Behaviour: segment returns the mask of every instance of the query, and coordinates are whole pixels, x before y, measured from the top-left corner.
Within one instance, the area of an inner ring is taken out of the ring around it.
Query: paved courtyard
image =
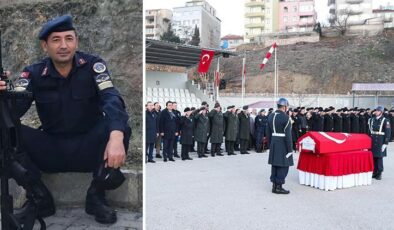
[[[268,152],[243,155],[204,158],[188,161],[164,162],[158,158],[156,164],[147,164],[146,171],[146,230],[228,230],[295,229],[306,230],[325,229],[329,230],[338,229],[355,230],[394,229],[394,155],[394,143],[390,143],[388,150],[388,157],[384,158],[385,170],[381,181],[373,180],[371,186],[364,186],[325,192],[318,189],[298,184],[298,173],[295,166],[290,168],[285,187],[291,191],[290,195],[278,195],[270,193],[272,185],[269,181],[270,167],[267,163],[268,159]],[[296,165],[298,158],[297,153],[294,160]]]

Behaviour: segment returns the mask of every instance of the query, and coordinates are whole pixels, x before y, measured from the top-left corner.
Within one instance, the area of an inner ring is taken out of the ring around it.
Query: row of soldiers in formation
[[[268,110],[268,114],[263,108],[257,115],[253,110],[250,114],[247,105],[240,109],[236,109],[235,106],[228,106],[226,112],[223,113],[219,103],[215,103],[214,108],[209,111],[209,105],[204,101],[199,109],[185,108],[183,116],[177,109],[177,103],[168,101],[165,109],[161,110],[159,103],[148,102],[146,105],[146,153],[148,162],[155,162],[153,158],[153,149],[156,148],[156,157],[161,158],[160,152],[161,144],[163,142],[163,161],[175,161],[173,157],[179,157],[177,150],[178,139],[182,146],[181,155],[182,160],[190,160],[189,152],[194,151],[195,142],[197,142],[197,153],[199,158],[206,157],[208,141],[211,143],[211,156],[222,156],[220,145],[223,143],[223,136],[225,140],[226,152],[230,155],[235,155],[235,151],[239,150],[241,154],[248,154],[247,150],[251,144],[255,146],[257,152],[262,152],[264,145],[268,116],[273,112],[272,108]],[[286,113],[290,116],[292,123],[292,137],[294,150],[297,139],[308,131],[342,132],[351,133],[368,133],[368,121],[373,115],[374,110],[357,108],[346,108],[336,109],[332,107],[324,109],[320,107],[312,108],[298,107],[293,109],[289,109]],[[386,108],[384,114],[389,120],[393,126],[394,112],[392,108],[389,112]]]

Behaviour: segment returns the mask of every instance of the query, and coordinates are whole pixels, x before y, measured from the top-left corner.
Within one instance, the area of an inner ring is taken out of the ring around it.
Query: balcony
[[[359,4],[365,1],[361,0],[346,0],[346,3],[351,4]]]
[[[251,2],[246,2],[245,5],[245,7],[261,6],[264,6],[264,2],[260,1],[249,1]]]
[[[264,28],[264,24],[262,23],[246,23],[245,26],[245,28]]]
[[[262,12],[247,12],[246,14],[245,12],[245,16],[246,18],[255,17],[261,17],[263,18],[265,14]]]

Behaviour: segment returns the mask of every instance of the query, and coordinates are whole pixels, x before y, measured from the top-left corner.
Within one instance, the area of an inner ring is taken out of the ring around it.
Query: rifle
[[[33,96],[28,92],[17,92],[13,90],[12,82],[6,76],[2,63],[1,30],[0,33],[0,80],[7,82],[7,90],[0,91],[0,167],[1,189],[1,229],[6,230],[29,230],[33,229],[35,219],[38,219],[41,226],[41,230],[45,230],[46,228],[45,222],[37,216],[37,209],[31,211],[28,216],[18,217],[13,213],[13,197],[9,193],[9,186],[8,182],[11,177],[18,183],[16,184],[23,186],[27,191],[31,190],[32,181],[29,179],[29,175],[27,171],[17,160],[19,155],[23,154],[20,148],[20,137],[19,132],[21,123],[19,117],[15,116],[12,110],[12,106],[15,105],[16,100],[30,98]]]

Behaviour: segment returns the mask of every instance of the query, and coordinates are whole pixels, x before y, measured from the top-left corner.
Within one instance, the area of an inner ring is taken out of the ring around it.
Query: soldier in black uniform
[[[359,132],[362,133],[366,134],[368,133],[367,130],[367,121],[365,115],[365,111],[364,109],[360,109],[359,112],[360,112],[359,115],[359,128],[360,128]]]
[[[210,128],[209,129],[210,124],[209,119],[206,114],[207,110],[204,106],[199,109],[195,110],[194,114],[193,114],[195,125],[194,134],[194,138],[197,143],[197,153],[199,158],[206,157],[207,157],[205,154],[205,150],[206,142],[209,140],[207,139]]]
[[[172,111],[175,116],[175,119],[176,125],[178,128],[180,127],[179,124],[181,116],[181,112],[177,110],[177,102],[173,101],[172,102]],[[178,154],[178,143],[179,135],[174,137],[173,150],[173,156],[177,158],[181,157]],[[179,130],[176,131],[179,133]]]
[[[393,142],[394,140],[394,108],[391,108],[389,116],[391,127],[391,135],[390,142]]]
[[[372,140],[372,151],[374,159],[374,169],[373,178],[378,179],[376,180],[381,180],[382,176],[383,168],[383,157],[387,156],[387,148],[389,140],[391,133],[391,128],[389,120],[383,116],[384,108],[381,106],[377,106],[375,113],[375,117],[371,118],[368,123],[369,125],[369,132],[371,136]]]
[[[15,84],[15,90],[22,91],[27,90],[33,94],[33,98],[18,101],[16,107],[18,115],[22,116],[30,107],[34,99],[42,126],[38,129],[22,125],[20,131],[23,150],[28,154],[21,160],[22,165],[28,170],[28,174],[34,181],[32,189],[27,192],[27,201],[22,208],[16,212],[18,216],[26,216],[32,209],[37,208],[39,217],[45,217],[55,214],[55,209],[52,197],[49,191],[40,179],[40,170],[46,172],[93,172],[93,180],[87,192],[85,207],[86,214],[95,215],[95,220],[102,223],[113,223],[117,220],[116,211],[109,207],[105,200],[105,190],[117,188],[125,180],[118,168],[124,163],[128,146],[131,131],[127,123],[128,119],[124,102],[118,91],[114,87],[107,66],[101,58],[78,51],[78,39],[69,14],[54,18],[44,25],[39,34],[40,45],[48,57],[37,63],[26,67]],[[4,82],[0,82],[0,90],[4,90]],[[110,178],[118,178],[117,182]],[[110,175],[119,175],[114,177]]]
[[[336,109],[336,113],[333,113],[334,129],[333,131],[336,132],[342,132],[342,128],[343,124],[342,123],[342,119],[341,115],[342,109],[338,109],[337,111]]]
[[[324,129],[324,113],[323,108],[319,107],[317,108],[315,108],[315,112],[313,113],[312,114],[312,121],[313,119],[312,127],[312,131],[323,131]]]
[[[314,131],[312,130],[313,122],[313,115],[312,117],[313,112],[313,108],[309,108],[308,107],[307,112],[305,116],[307,121],[307,132],[310,131]]]
[[[299,114],[296,116],[298,116],[299,124],[299,130],[300,128],[299,135],[300,137],[304,135],[306,133],[307,129],[307,123],[305,107],[301,107],[300,110]]]
[[[350,119],[351,133],[359,133],[360,131],[360,125],[358,113],[358,109],[357,107],[353,109],[351,109]]]
[[[256,143],[256,151],[257,153],[261,153],[263,148],[263,142],[268,121],[268,117],[265,114],[265,110],[263,109],[261,110],[260,110],[258,115],[256,116],[255,121],[255,125]]]
[[[350,123],[351,125],[350,121],[350,118],[348,112],[349,111],[346,107],[343,109],[342,118],[342,122],[343,126],[342,128],[342,132],[346,133],[350,133],[351,130],[350,126],[351,128]]]
[[[278,109],[268,117],[267,135],[270,148],[269,157],[268,163],[271,164],[271,175],[270,179],[273,184],[272,192],[278,194],[289,194],[290,191],[284,189],[282,186],[285,182],[285,179],[288,173],[289,167],[294,165],[293,158],[292,142],[291,131],[291,123],[290,118],[286,115],[286,111],[289,105],[288,101],[284,98],[280,98],[277,103]]]
[[[333,132],[334,130],[334,119],[332,115],[332,110],[333,112],[332,108],[327,108],[325,109],[324,122],[324,131],[327,132]]]

